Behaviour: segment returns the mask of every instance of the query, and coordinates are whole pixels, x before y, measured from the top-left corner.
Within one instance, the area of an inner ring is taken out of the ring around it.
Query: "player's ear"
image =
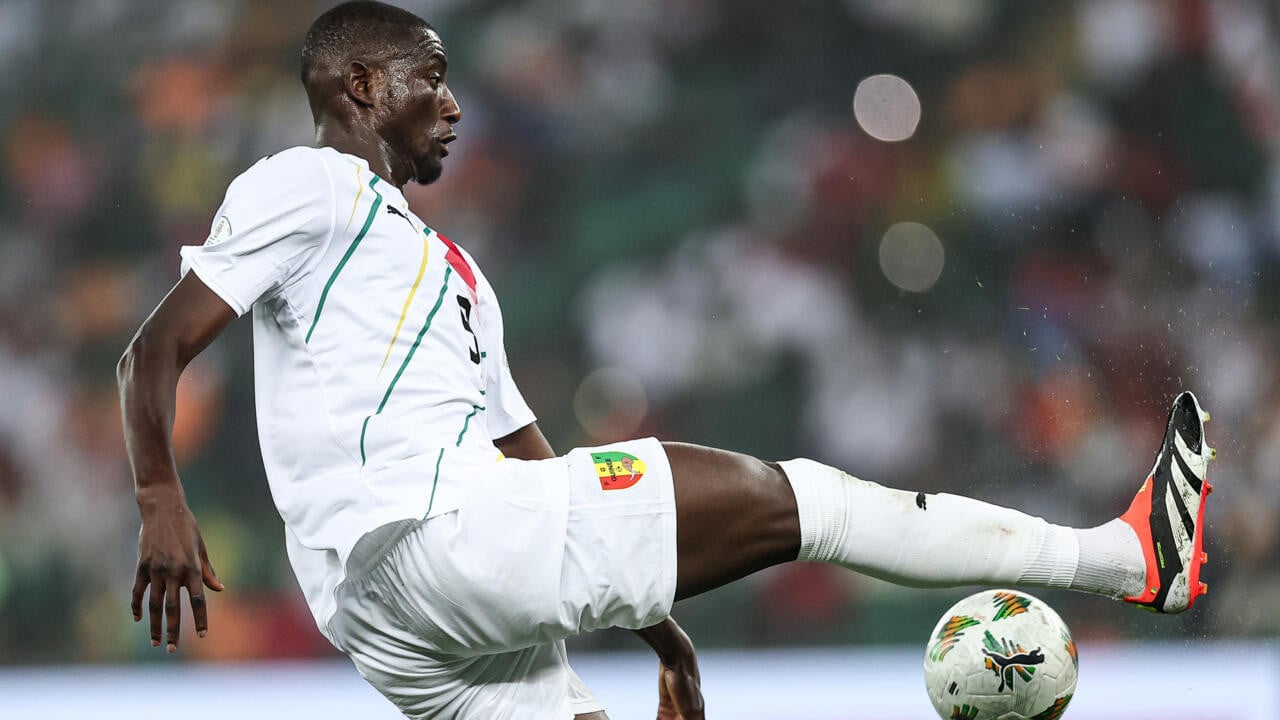
[[[376,89],[374,84],[378,81],[372,69],[361,61],[352,61],[347,67],[343,77],[345,89],[348,95],[359,105],[370,107],[375,104]]]

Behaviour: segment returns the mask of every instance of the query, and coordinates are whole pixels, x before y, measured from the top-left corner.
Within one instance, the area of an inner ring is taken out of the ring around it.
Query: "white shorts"
[[[602,708],[567,665],[562,638],[606,627],[643,628],[663,620],[670,612],[676,585],[676,520],[671,470],[661,444],[652,438],[572,451],[563,457],[539,461],[507,460],[479,467],[462,492],[458,509],[410,525],[337,589],[337,611],[329,625],[336,644],[350,655],[361,674],[411,718],[561,719]]]

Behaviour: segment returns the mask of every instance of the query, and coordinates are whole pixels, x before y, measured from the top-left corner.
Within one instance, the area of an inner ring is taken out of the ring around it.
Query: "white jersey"
[[[296,147],[260,160],[231,183],[205,245],[182,248],[182,273],[193,272],[240,315],[253,310],[256,404],[261,450],[273,498],[285,523],[290,562],[323,633],[335,608],[334,589],[344,578],[348,559],[358,540],[377,528],[455,509],[457,484],[466,482],[468,468],[500,458],[493,441],[535,421],[506,367],[501,314],[495,295],[470,256],[414,216],[399,189],[372,173],[365,160],[327,148]]]

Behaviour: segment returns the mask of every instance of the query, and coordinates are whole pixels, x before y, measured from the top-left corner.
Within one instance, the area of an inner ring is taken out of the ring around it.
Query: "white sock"
[[[832,563],[905,586],[934,587],[979,584],[1068,588],[1118,597],[1138,593],[1144,581],[1145,567],[1136,535],[1120,520],[1082,532],[1013,510],[956,495],[915,493],[883,487],[810,460],[800,459],[781,463],[797,498],[801,535],[800,560]]]
[[[1140,542],[1134,530],[1125,522],[1117,518],[1101,526],[1093,528],[1075,530],[1080,550],[1080,558],[1072,588],[1119,598],[1141,594],[1145,586],[1146,570]]]

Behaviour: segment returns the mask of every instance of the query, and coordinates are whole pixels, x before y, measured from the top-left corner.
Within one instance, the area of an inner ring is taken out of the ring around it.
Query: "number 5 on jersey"
[[[471,361],[476,364],[480,364],[481,358],[479,349],[478,340],[470,324],[470,320],[472,305],[469,299],[462,295],[458,295],[457,300],[460,310],[460,316],[463,327],[471,336],[473,341],[473,346],[469,348]]]

